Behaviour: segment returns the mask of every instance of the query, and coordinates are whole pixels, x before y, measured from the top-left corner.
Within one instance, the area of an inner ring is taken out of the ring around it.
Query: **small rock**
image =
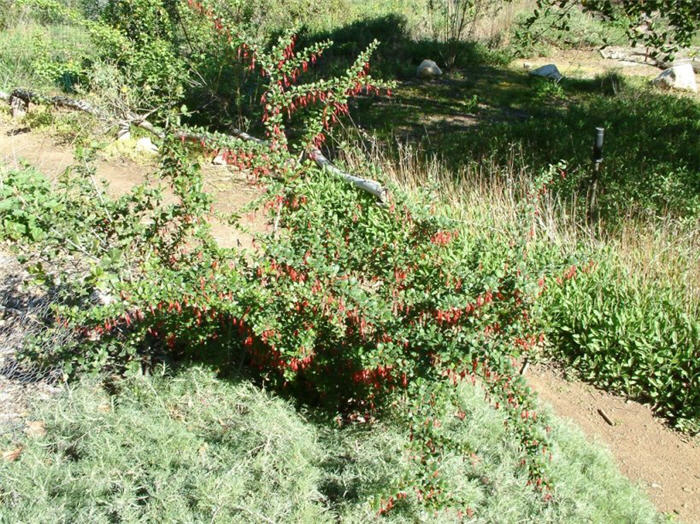
[[[689,493],[693,492],[691,491],[693,490],[689,487],[686,486],[682,487],[682,491]]]
[[[690,62],[677,64],[663,71],[657,78],[652,81],[653,84],[663,88],[683,90],[687,90],[697,93],[698,89],[693,68]]]
[[[136,143],[136,151],[140,152],[151,153],[157,153],[158,149],[156,145],[152,143],[151,139],[147,137],[144,137],[139,139]]]
[[[92,302],[104,306],[111,304],[115,301],[114,297],[108,293],[96,287],[91,294],[90,298]]]
[[[30,437],[43,437],[46,433],[45,426],[42,421],[29,421],[25,430],[25,434]]]
[[[441,70],[434,61],[426,59],[425,58],[417,68],[417,77],[427,79],[443,75]]]
[[[547,64],[531,71],[530,72],[531,75],[543,77],[552,79],[558,82],[564,77],[559,71],[555,64]]]
[[[224,157],[223,152],[219,152],[216,156],[212,161],[213,166],[214,165],[223,166],[227,165],[226,159]]]
[[[662,486],[656,483],[651,483],[650,487],[653,489],[662,489]]]

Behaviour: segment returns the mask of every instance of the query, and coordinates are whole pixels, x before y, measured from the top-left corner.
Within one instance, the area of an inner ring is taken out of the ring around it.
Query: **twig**
[[[527,371],[529,367],[529,359],[526,357],[523,364],[520,369],[519,373],[521,376],[525,374]]]
[[[600,415],[610,426],[614,426],[615,424],[603,410],[604,409],[598,408],[597,411]]]

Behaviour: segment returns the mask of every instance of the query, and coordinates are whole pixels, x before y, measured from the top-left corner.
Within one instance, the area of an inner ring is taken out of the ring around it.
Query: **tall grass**
[[[626,219],[619,228],[606,228],[602,221],[593,220],[586,211],[592,207],[590,195],[582,196],[560,191],[555,181],[543,198],[534,233],[552,249],[586,258],[601,250],[610,250],[618,255],[617,264],[635,278],[636,285],[644,287],[661,284],[673,287],[683,296],[681,302],[688,313],[696,312],[700,306],[700,218],[677,219],[671,216]],[[369,139],[365,145],[341,151],[341,160],[352,170],[374,173],[392,183],[411,188],[433,187],[438,203],[454,214],[477,227],[484,225],[504,231],[518,216],[518,208],[537,169],[527,163],[522,149],[515,144],[503,157],[464,163],[456,172],[445,164],[437,155],[427,158],[410,145],[398,143],[390,154],[380,141]]]
[[[0,88],[7,90],[19,87],[42,91],[72,90],[85,74],[85,60],[93,55],[94,51],[88,36],[84,30],[75,26],[61,23],[44,25],[33,20],[23,18],[10,27],[0,31]]]

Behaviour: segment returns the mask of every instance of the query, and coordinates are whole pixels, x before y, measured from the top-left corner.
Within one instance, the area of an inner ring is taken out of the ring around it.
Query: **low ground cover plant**
[[[608,390],[617,391],[650,403],[658,413],[669,418],[675,427],[694,433],[700,432],[700,351],[700,326],[697,308],[685,301],[677,288],[658,283],[652,284],[640,282],[640,278],[626,271],[612,252],[598,252],[595,270],[583,273],[577,268],[578,277],[548,288],[544,301],[545,323],[554,353],[578,370],[584,378]]]
[[[0,519],[14,521],[139,521],[144,519],[228,522],[368,521],[385,520],[399,522],[435,519],[435,513],[412,494],[400,498],[387,511],[389,488],[400,486],[416,469],[410,432],[403,426],[389,421],[341,426],[322,415],[297,410],[292,404],[240,377],[220,380],[212,370],[196,367],[174,373],[156,369],[153,377],[84,380],[32,412],[34,433],[13,438],[0,434],[0,450],[18,451],[15,461],[0,460]],[[441,456],[440,474],[445,489],[458,493],[469,504],[460,511],[439,514],[442,521],[480,520],[558,522],[611,521],[658,522],[651,504],[617,472],[609,455],[588,443],[581,433],[553,419],[554,455],[552,473],[558,485],[548,505],[527,484],[527,474],[518,468],[520,450],[503,425],[503,414],[484,403],[483,390],[464,382],[452,402],[443,400],[443,435],[455,448]],[[464,422],[453,414],[458,410],[464,413]]]

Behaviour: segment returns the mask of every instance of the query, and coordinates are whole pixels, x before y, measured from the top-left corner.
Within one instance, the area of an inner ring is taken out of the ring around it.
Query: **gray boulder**
[[[530,71],[529,74],[536,76],[552,79],[558,82],[564,77],[560,72],[555,64],[548,64],[535,69]]]
[[[443,75],[441,70],[434,61],[426,59],[421,62],[417,69],[417,77],[426,79],[433,78]]]

